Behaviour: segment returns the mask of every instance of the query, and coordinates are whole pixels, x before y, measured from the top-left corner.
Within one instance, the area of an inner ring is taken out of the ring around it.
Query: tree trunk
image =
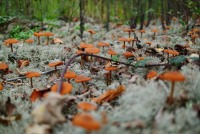
[[[6,15],[9,16],[9,0],[6,0],[5,11]]]
[[[167,0],[167,8],[166,21],[166,25],[169,26],[171,22],[171,13],[170,15],[171,7],[171,0]]]
[[[164,0],[162,0],[161,5],[161,19],[162,29],[165,30],[167,29],[165,29],[164,18]]]
[[[110,0],[107,0],[106,4],[107,10],[107,18],[106,25],[107,33],[109,31],[109,27],[110,15]]]
[[[79,1],[80,13],[80,38],[83,39],[84,23],[84,1],[86,0],[81,0]]]
[[[144,23],[145,15],[144,7],[142,1],[140,3],[140,28],[138,29],[142,30],[143,28]]]
[[[150,20],[151,21],[153,17],[153,13],[151,12],[149,12],[148,15],[148,20],[146,26],[147,28],[150,24]],[[148,10],[152,8],[152,0],[148,0]]]

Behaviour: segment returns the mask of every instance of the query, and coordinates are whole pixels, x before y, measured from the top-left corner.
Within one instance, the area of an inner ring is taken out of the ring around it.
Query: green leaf
[[[139,66],[143,66],[144,67],[146,65],[147,61],[151,60],[151,58],[148,59],[140,60],[136,62],[135,67],[136,68]]]
[[[119,57],[119,55],[115,55],[113,56],[112,57],[113,62],[114,61],[118,61]]]
[[[170,59],[169,62],[171,64],[173,64],[177,66],[184,62],[186,59],[187,58],[183,55],[179,55],[181,56],[177,56],[175,57]]]

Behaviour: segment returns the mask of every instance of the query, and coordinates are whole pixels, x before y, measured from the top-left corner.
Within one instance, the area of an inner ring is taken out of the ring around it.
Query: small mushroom
[[[28,78],[30,78],[31,88],[33,88],[33,84],[32,79],[34,77],[40,77],[42,75],[38,72],[28,72],[24,74],[26,75],[25,76]]]
[[[91,47],[93,48],[86,48],[85,51],[90,54],[96,54],[100,52],[100,49],[95,47]],[[92,62],[92,58],[91,56],[91,60]]]
[[[4,89],[3,83],[0,82],[0,91]]]
[[[61,92],[60,93],[61,95],[70,94],[72,89],[72,85],[71,84],[67,82],[63,82],[62,85]],[[54,84],[51,88],[52,93],[53,92],[57,92],[58,86],[58,84]]]
[[[123,29],[124,32],[128,32],[129,37],[130,39],[131,32],[135,32],[135,29],[131,29],[127,28],[128,29]]]
[[[94,30],[90,29],[88,30],[87,30],[90,34],[90,41],[92,39],[92,35],[96,33]]]
[[[24,41],[27,43],[31,44],[35,41],[33,39],[28,39]]]
[[[97,109],[97,106],[91,103],[87,102],[79,102],[77,105],[78,109],[80,109],[84,111],[92,111]]]
[[[76,115],[75,115],[72,121],[72,124],[76,126],[78,126],[83,128],[88,132],[86,133],[90,133],[92,131],[96,131],[100,129],[101,128],[101,124],[95,119],[94,118],[93,116],[87,113],[80,113]]]
[[[77,77],[76,73],[72,71],[67,71],[64,76],[64,78],[67,78],[68,79],[68,83],[70,83],[70,79],[73,79]]]
[[[57,70],[57,66],[59,66],[63,65],[63,62],[61,61],[55,61],[57,62],[52,62],[47,65],[50,67],[55,67],[55,70]]]
[[[146,78],[149,79],[151,79],[157,76],[158,74],[156,71],[152,70],[147,74]]]
[[[34,35],[35,36],[38,38],[38,45],[40,45],[40,37],[45,35],[43,34],[45,33],[39,32],[35,32]]]
[[[172,103],[173,105],[174,100],[173,96],[174,92],[174,88],[175,82],[179,82],[177,81],[181,82],[185,80],[185,76],[181,73],[177,71],[173,71],[171,72],[167,72],[162,74],[157,77],[160,79],[170,81],[172,82],[172,84],[169,97],[167,99],[167,103],[171,105]]]
[[[4,41],[5,46],[6,45],[9,45],[11,48],[11,52],[13,52],[13,44],[15,44],[19,42],[19,41],[13,38],[11,38]]]
[[[9,67],[6,63],[0,62],[0,73],[2,78],[4,74],[5,75],[7,72],[8,74],[9,68]]]
[[[155,40],[156,33],[158,33],[158,30],[157,29],[153,29],[150,31],[154,33],[153,34],[152,39]]]
[[[117,52],[111,49],[107,51],[107,54],[111,55],[111,57],[112,59],[112,55],[116,55],[117,53]]]
[[[104,51],[104,47],[109,47],[111,45],[108,43],[104,42],[100,42],[99,41],[98,46],[103,47],[103,49]]]
[[[124,58],[128,59],[130,57],[134,56],[133,53],[127,51],[122,54],[126,57]]]
[[[111,83],[112,75],[112,71],[116,71],[118,68],[115,66],[111,66],[103,68],[107,71],[109,71],[109,79]],[[106,79],[108,85],[108,83],[109,83]]]
[[[42,35],[47,37],[47,41],[46,45],[50,44],[49,43],[49,38],[50,36],[54,36],[54,34],[50,32],[49,32],[42,33],[44,34]]]
[[[78,75],[75,79],[75,82],[78,83],[82,83],[83,87],[86,89],[87,89],[86,82],[90,81],[92,79],[90,78],[82,75]]]
[[[141,39],[143,35],[144,32],[145,34],[145,30],[141,29],[143,30],[139,30],[139,31],[141,35]]]

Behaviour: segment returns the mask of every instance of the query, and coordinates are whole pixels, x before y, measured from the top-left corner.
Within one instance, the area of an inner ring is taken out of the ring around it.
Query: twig
[[[126,62],[115,61],[111,59],[95,55],[92,54],[82,53],[81,54],[75,55],[68,60],[65,64],[65,66],[61,74],[61,76],[60,80],[58,84],[59,84],[57,91],[59,93],[61,92],[62,84],[64,77],[65,74],[67,70],[69,65],[70,65],[72,61],[78,57],[83,56],[89,56],[99,58],[105,60],[113,61],[113,62],[126,65],[126,66],[137,67],[150,67],[161,66],[165,66],[170,64],[156,64],[141,66],[137,66],[130,64],[124,63]]]

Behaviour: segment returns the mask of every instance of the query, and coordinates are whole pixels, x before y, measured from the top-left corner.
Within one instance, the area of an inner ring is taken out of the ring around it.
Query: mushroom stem
[[[38,36],[38,45],[40,45],[40,36]]]
[[[70,79],[68,77],[68,83],[70,83]]]
[[[86,83],[84,82],[82,82],[83,88],[86,89],[87,89]]]
[[[167,100],[168,104],[172,104],[174,100],[173,99],[174,90],[175,82],[173,81],[172,80],[172,84],[170,92],[170,96],[168,98],[168,102]]]
[[[47,36],[47,41],[46,45],[50,44],[49,43],[49,36]]]
[[[129,31],[129,39],[130,37],[131,31]]]
[[[11,42],[10,46],[11,48],[11,52],[13,52],[13,46]]]
[[[33,84],[32,77],[30,78],[31,88],[33,88]]]
[[[141,39],[142,37],[142,31],[141,33]]]
[[[124,50],[126,48],[125,44],[125,40],[122,47]]]
[[[132,42],[132,48],[134,45],[134,39]]]
[[[154,41],[155,39],[155,31],[152,38]]]

